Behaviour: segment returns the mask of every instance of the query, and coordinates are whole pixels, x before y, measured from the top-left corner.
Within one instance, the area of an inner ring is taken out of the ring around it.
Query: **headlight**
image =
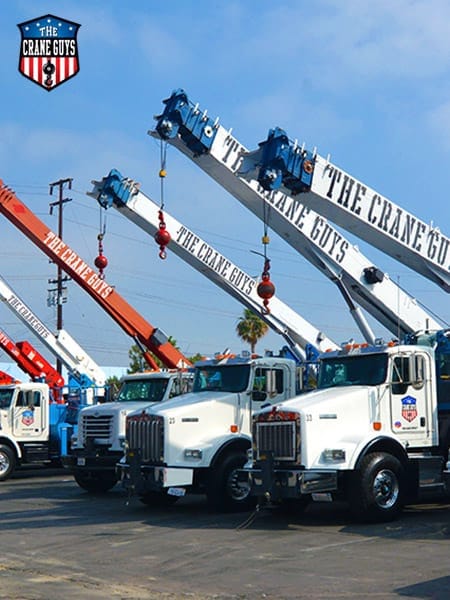
[[[346,454],[345,450],[341,449],[328,448],[323,450],[322,454],[322,458],[324,462],[345,462],[346,458]]]
[[[185,458],[201,459],[202,457],[202,450],[198,449],[185,449],[184,454]]]

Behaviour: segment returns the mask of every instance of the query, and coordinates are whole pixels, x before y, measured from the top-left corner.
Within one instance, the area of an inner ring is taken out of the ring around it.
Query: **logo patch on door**
[[[410,396],[406,396],[406,397],[402,399],[402,416],[406,421],[411,422],[415,420],[418,414],[417,409],[417,403],[416,399]]]
[[[28,409],[23,412],[22,417],[22,424],[26,426],[31,426],[34,422],[34,414],[32,410]]]

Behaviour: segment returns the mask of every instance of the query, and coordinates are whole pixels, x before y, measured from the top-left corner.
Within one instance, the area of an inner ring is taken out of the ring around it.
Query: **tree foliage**
[[[239,338],[250,345],[252,355],[255,351],[257,342],[265,335],[266,335],[269,329],[268,325],[258,316],[254,312],[249,309],[244,309],[244,314],[240,318],[236,327],[236,331]]]
[[[143,353],[138,345],[135,344],[130,347],[128,354],[130,361],[127,371],[128,374],[147,371],[150,368],[144,357]],[[198,361],[203,359],[204,355],[197,353],[191,357],[187,357],[193,364]],[[170,336],[168,340],[175,348],[180,349],[177,345],[176,340]],[[160,368],[164,368],[166,366],[156,357],[154,357],[156,362]]]
[[[120,378],[115,375],[108,377],[105,382],[106,385],[108,390],[108,394],[109,400],[110,400],[114,399],[117,395],[120,387]]]
[[[188,357],[188,358],[192,364],[194,364],[199,361],[205,359],[205,357],[203,354],[197,353],[195,355]]]
[[[128,354],[130,361],[127,371],[128,374],[143,372],[149,369],[149,366],[147,362],[144,357],[144,355],[140,348],[137,344],[133,344],[129,349]]]

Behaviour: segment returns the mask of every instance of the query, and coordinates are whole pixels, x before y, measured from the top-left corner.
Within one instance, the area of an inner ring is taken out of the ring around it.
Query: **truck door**
[[[274,404],[287,399],[296,392],[290,389],[290,373],[286,366],[280,365],[275,367],[256,367],[253,385],[251,408],[252,413],[260,409],[262,405],[269,403]]]
[[[431,383],[432,379],[430,371],[432,367],[429,356],[417,352],[410,355],[402,355],[394,356],[392,360],[391,382],[390,389],[391,429],[399,439],[411,446],[427,445],[432,431],[432,411],[431,406],[432,394]]]
[[[46,415],[47,403],[40,389],[30,390],[20,390],[17,395],[13,410],[13,433],[16,438],[23,440],[32,440],[41,441],[47,439],[47,420]]]

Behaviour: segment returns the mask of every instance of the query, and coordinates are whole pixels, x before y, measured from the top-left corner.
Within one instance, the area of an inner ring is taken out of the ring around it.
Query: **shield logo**
[[[26,426],[31,426],[34,422],[34,415],[32,410],[28,409],[27,409],[23,412],[22,417],[22,424]]]
[[[77,74],[79,70],[77,35],[79,24],[49,14],[38,18],[18,24],[21,34],[21,42],[19,64],[19,72],[48,91],[52,90]]]
[[[416,418],[418,414],[417,410],[416,399],[410,396],[408,396],[402,399],[402,416],[406,421],[411,422]]]

